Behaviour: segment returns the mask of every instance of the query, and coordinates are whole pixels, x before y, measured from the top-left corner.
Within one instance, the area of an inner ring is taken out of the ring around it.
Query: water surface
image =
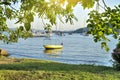
[[[44,50],[44,48],[43,46],[45,42],[44,37],[38,37],[30,38],[26,40],[20,38],[18,43],[9,44],[5,44],[1,42],[0,43],[1,44],[0,47],[6,49],[10,55],[10,57],[23,58],[32,58],[46,60],[50,60],[60,62],[71,64],[91,64],[100,65],[111,66],[111,64],[110,60],[112,59],[111,56],[112,49],[114,49],[117,41],[115,40],[110,36],[109,37],[111,41],[109,44],[111,50],[109,52],[105,52],[105,50],[101,49],[100,43],[95,43],[92,38],[91,36],[83,36],[79,34],[75,34],[71,35],[66,34],[65,36],[61,36],[57,37],[63,43],[63,49],[61,50],[57,50],[53,51],[49,50],[49,51]],[[52,37],[55,38],[57,38],[56,37]]]

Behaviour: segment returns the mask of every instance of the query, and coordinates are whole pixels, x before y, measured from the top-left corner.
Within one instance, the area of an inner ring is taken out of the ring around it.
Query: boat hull
[[[62,49],[63,46],[61,45],[44,45],[44,48],[47,49]]]

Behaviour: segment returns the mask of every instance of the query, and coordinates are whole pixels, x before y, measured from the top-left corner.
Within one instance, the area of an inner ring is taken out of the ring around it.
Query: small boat
[[[52,34],[53,33],[49,33],[37,31],[33,31],[32,33],[33,37],[45,37],[50,36],[51,38]]]
[[[44,45],[43,45],[45,49],[45,50],[49,50],[52,49],[53,50],[53,49],[62,49],[63,48],[63,43],[60,44],[60,43],[58,43],[59,40],[57,39],[57,37],[55,39],[52,37],[49,36],[45,38],[44,41],[45,42]],[[51,30],[51,25],[48,24],[47,26],[46,29],[47,30],[46,33],[51,33],[53,31]],[[57,27],[57,26],[56,26]],[[56,28],[57,29],[57,28]]]
[[[41,34],[33,34],[33,37],[45,37],[49,35],[45,34],[39,33]]]
[[[51,34],[45,33],[33,33],[33,37],[45,37],[50,36],[51,38],[52,34],[51,32]]]
[[[62,49],[64,47],[61,45],[43,45],[46,50],[51,49]]]

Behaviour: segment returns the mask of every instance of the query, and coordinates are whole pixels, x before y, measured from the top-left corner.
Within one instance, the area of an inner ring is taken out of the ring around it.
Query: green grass
[[[4,64],[5,63],[0,64],[0,80],[120,80],[120,72],[115,70],[111,67],[102,66],[86,65],[76,65],[66,64],[54,62],[41,60],[27,59],[9,59],[5,61],[8,61],[7,65],[6,63]],[[1,60],[3,60],[2,58]]]

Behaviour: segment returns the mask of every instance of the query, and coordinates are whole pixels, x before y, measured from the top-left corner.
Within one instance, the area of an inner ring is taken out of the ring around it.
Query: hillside
[[[80,28],[72,32],[75,33],[84,33],[88,31],[88,28],[86,27],[84,28]]]

